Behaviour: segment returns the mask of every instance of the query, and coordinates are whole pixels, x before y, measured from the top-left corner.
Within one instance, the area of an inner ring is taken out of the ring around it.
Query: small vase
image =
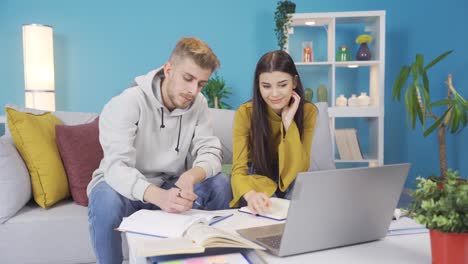
[[[366,42],[363,43],[362,42],[357,52],[356,57],[357,60],[370,60],[371,58],[371,53],[369,48]]]
[[[369,106],[370,102],[370,97],[365,94],[367,93],[363,92],[362,92],[360,96],[356,99],[359,101],[357,101],[359,106],[364,107]]]
[[[303,57],[302,61],[306,63],[314,62],[313,61],[313,56],[312,41],[306,41],[302,43],[303,51]]]
[[[343,107],[347,105],[347,98],[343,96],[345,95],[341,94],[340,96],[336,98],[336,106],[339,107]]]
[[[358,106],[358,99],[355,94],[352,94],[350,98],[348,100],[348,106],[350,107],[354,107]]]

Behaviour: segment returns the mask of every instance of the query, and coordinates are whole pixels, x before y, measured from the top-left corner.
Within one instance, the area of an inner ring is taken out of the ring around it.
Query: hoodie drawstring
[[[179,154],[179,148],[180,138],[181,132],[182,120],[182,116],[179,116],[179,130],[178,134],[177,145],[175,149],[175,152],[176,150]]]
[[[160,128],[165,128],[164,121],[164,111],[163,107],[159,108],[161,109],[161,115],[162,113],[161,118],[161,123]]]
[[[179,116],[179,129],[178,133],[177,146],[176,145],[175,152],[176,150],[179,154],[179,148],[181,132],[182,122],[182,116]],[[165,128],[164,121],[164,110],[162,106],[161,109],[161,123],[160,128]]]

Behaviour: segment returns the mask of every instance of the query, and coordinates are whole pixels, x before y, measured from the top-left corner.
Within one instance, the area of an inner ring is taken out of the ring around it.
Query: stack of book
[[[342,160],[363,160],[363,157],[359,143],[357,133],[357,129],[353,128],[345,128],[341,129],[336,129],[335,132],[336,144],[341,161]]]

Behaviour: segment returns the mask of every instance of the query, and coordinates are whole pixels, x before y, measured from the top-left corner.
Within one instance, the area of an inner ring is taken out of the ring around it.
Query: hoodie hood
[[[196,108],[198,104],[202,103],[203,96],[200,92],[195,99],[187,108],[181,109],[177,108],[170,112],[164,105],[162,97],[161,85],[161,81],[164,77],[163,67],[161,67],[152,71],[151,71],[145,75],[139,76],[135,78],[135,82],[137,87],[143,91],[153,111],[161,111],[161,108],[164,109],[164,114],[168,116],[180,116]]]

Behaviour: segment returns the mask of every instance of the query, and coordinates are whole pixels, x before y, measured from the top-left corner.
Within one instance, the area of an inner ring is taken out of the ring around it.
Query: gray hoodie
[[[161,175],[173,175],[178,176],[191,167],[197,166],[203,168],[208,178],[220,172],[222,159],[221,146],[219,139],[213,135],[212,121],[209,112],[206,99],[200,92],[191,105],[185,109],[175,109],[171,112],[163,105],[160,87],[162,72],[160,68],[135,78],[136,84],[110,100],[105,106],[100,116],[99,125],[100,134],[99,139],[104,152],[104,156],[98,169],[94,171],[91,181],[88,186],[87,191],[88,197],[93,187],[101,181],[105,181],[120,194],[132,200],[143,200],[144,191],[152,183],[160,186],[162,182]]]

